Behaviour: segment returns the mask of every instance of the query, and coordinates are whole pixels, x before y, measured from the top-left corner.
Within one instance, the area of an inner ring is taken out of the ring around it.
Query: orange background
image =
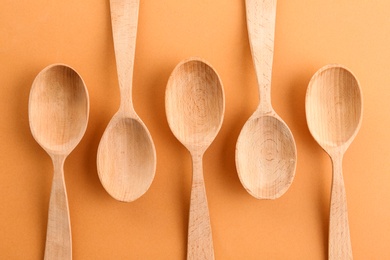
[[[141,1],[135,64],[133,93],[135,108],[151,132],[157,151],[157,172],[150,189],[143,197],[132,203],[120,203],[110,197],[99,182],[96,166],[97,147],[104,130],[119,105],[119,96],[108,1],[20,1],[2,0],[0,13],[0,259],[43,259],[49,196],[53,171],[50,158],[31,136],[28,120],[28,96],[34,77],[47,65],[60,62],[74,67],[85,80],[90,96],[90,120],[84,138],[65,163],[65,175],[70,207],[74,259],[185,259],[191,176],[191,156],[170,132],[165,115],[164,95],[168,77],[177,63],[192,56],[201,57],[211,63],[220,75],[224,85],[226,100],[225,118],[220,133],[204,157],[204,172],[210,212],[216,259],[327,259],[327,250],[331,165],[328,157],[310,135],[306,122],[304,106],[306,89],[311,76],[322,66],[331,63],[340,63],[351,69],[360,81],[364,99],[363,123],[359,133],[346,154],[343,165],[347,195],[352,246],[355,259],[390,259],[390,121],[389,110],[390,88],[390,4],[387,0],[373,1],[278,0],[272,90],[272,100],[275,110],[287,123],[295,138],[298,154],[296,177],[288,192],[279,199],[272,201],[256,200],[247,193],[240,183],[235,166],[235,143],[242,127],[258,104],[258,93],[247,34],[244,0],[195,1],[185,0]]]

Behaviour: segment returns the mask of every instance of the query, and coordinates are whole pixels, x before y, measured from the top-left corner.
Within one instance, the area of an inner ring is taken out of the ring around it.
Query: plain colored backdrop
[[[0,7],[0,259],[43,259],[48,206],[53,171],[50,158],[31,136],[28,120],[28,96],[34,77],[46,66],[53,63],[65,63],[75,68],[85,80],[90,95],[90,118],[85,137],[65,162],[65,175],[69,201],[73,242],[73,259],[185,259],[191,177],[191,161],[189,153],[175,138],[169,129],[165,114],[164,96],[168,77],[177,63],[192,56],[202,57],[213,65],[223,80],[226,99],[225,117],[220,133],[204,156],[204,170],[216,259],[327,259],[327,251],[331,166],[329,158],[308,132],[305,114],[305,94],[311,76],[321,67],[330,63],[340,63],[352,70],[360,82],[364,100],[363,124],[357,137],[346,153],[343,166],[348,205],[352,246],[355,259],[390,259],[390,10],[390,2],[386,0],[367,1],[363,0],[278,0],[272,85],[272,102],[275,110],[287,123],[295,138],[298,154],[297,170],[293,184],[284,196],[274,201],[257,200],[249,195],[240,183],[235,166],[235,146],[240,130],[258,104],[258,90],[248,41],[244,0],[141,0],[135,62],[133,96],[136,110],[151,132],[157,151],[157,172],[149,191],[134,203],[118,203],[106,193],[99,180],[96,167],[96,154],[100,139],[110,119],[119,107],[119,95],[108,0],[34,1],[1,0]]]

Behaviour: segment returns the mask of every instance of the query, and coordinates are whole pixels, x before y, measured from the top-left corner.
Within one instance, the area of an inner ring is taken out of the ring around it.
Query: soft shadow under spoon
[[[246,0],[246,6],[247,24],[252,55],[258,82],[260,97],[260,103],[257,109],[248,120],[241,131],[236,146],[236,165],[239,177],[242,184],[251,195],[258,199],[275,199],[280,197],[288,190],[295,176],[296,162],[296,148],[294,139],[290,130],[283,120],[276,114],[271,105],[271,84],[274,42],[276,7],[276,0]]]
[[[210,221],[209,213],[203,174],[203,166],[202,161],[203,155],[215,138],[221,127],[224,114],[225,102],[223,88],[222,84],[218,75],[210,65],[199,59],[189,59],[178,64],[172,73],[167,84],[165,99],[167,119],[171,130],[175,136],[189,151],[192,157],[193,170],[188,235],[187,259],[191,260],[206,259],[214,259],[214,253]]]
[[[97,161],[97,166],[99,177],[103,186],[112,197],[120,201],[129,202],[133,201],[142,196],[149,188],[154,178],[156,167],[156,153],[152,138],[147,128],[134,110],[132,98],[132,83],[138,18],[139,0],[111,0],[110,4],[114,46],[119,83],[121,98],[120,108],[111,120],[103,135],[98,148]]]
[[[358,82],[354,75],[346,68],[340,65],[329,65],[320,69],[312,78],[309,84],[306,95],[306,113],[307,121],[310,132],[314,138],[329,155],[331,158],[333,166],[333,175],[331,195],[329,235],[329,259],[333,260],[346,259],[352,259],[352,251],[348,219],[346,195],[342,171],[342,159],[345,152],[357,134],[362,122],[362,113],[363,107],[361,90]]]
[[[72,259],[72,253],[71,230],[68,203],[63,168],[65,160],[80,141],[84,134],[87,126],[89,110],[89,99],[87,90],[81,77],[71,68],[65,65],[59,64],[55,64],[45,68],[38,74],[33,83],[30,93],[28,110],[29,112],[29,122],[32,134],[35,139],[40,145],[50,156],[53,162],[54,168],[53,180],[50,198],[46,241],[44,258],[48,260],[67,259]]]

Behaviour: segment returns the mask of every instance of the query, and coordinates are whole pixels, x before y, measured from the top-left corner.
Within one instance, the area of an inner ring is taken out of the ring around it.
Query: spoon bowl
[[[286,124],[277,117],[268,115],[258,116],[254,115],[248,120],[241,131],[236,148],[236,159],[238,171],[245,174],[239,174],[240,180],[243,185],[252,196],[263,199],[275,199],[279,197],[287,191],[293,181],[295,169],[295,143],[292,135]]]
[[[46,239],[45,253],[44,259],[72,259],[71,230],[68,204],[63,167],[66,158],[80,141],[86,130],[88,120],[89,108],[89,99],[86,87],[81,77],[71,68],[62,64],[55,64],[47,67],[39,73],[35,79],[31,88],[29,100],[29,123],[32,134],[35,139],[50,156],[52,160],[54,168],[54,172],[49,205],[48,221]]]
[[[318,71],[313,77],[308,88],[306,99],[306,111],[309,129],[314,139],[321,145],[324,150],[329,151],[333,148],[344,146],[350,144],[357,133],[360,127],[362,119],[362,98],[359,84],[355,76],[345,67],[338,65],[329,65]]]
[[[149,187],[153,178],[155,170],[155,152],[153,143],[149,133],[142,121],[135,118],[129,118],[116,115],[110,122],[99,144],[97,161],[100,174],[101,183],[113,198],[122,201],[133,201],[142,196]]]
[[[329,259],[333,260],[340,259],[352,259],[352,251],[348,219],[347,203],[342,170],[342,160],[345,152],[355,137],[361,125],[363,108],[362,95],[359,83],[350,70],[340,65],[327,65],[318,71],[312,78],[307,89],[306,100],[306,113],[307,121],[310,132],[314,138],[329,155],[332,161],[333,171],[330,211],[329,236]]]
[[[203,175],[203,170],[202,159],[205,152],[215,138],[221,127],[224,114],[225,102],[223,88],[222,84],[218,75],[212,67],[203,60],[193,58],[182,62],[177,65],[170,77],[167,85],[165,98],[167,121],[173,133],[176,137],[189,151],[192,157],[193,169],[190,209],[188,232],[187,259],[191,260],[202,259],[214,259],[214,253],[210,221],[209,213]]]
[[[39,73],[35,79],[31,89],[29,101],[29,117],[30,127],[32,134],[35,139],[47,152],[55,154],[69,154],[76,146],[80,141],[86,129],[88,118],[88,96],[86,88],[80,76],[72,69],[66,65],[56,64],[46,68]]]
[[[169,125],[173,133],[180,142],[190,150],[197,148],[207,148],[215,138],[221,126],[224,110],[223,95],[223,90],[217,74],[210,66],[203,61],[195,59],[191,59],[183,62],[176,67],[170,79],[166,92],[166,112]]]

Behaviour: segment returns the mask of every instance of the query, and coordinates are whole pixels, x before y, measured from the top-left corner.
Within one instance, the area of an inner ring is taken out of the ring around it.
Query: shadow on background
[[[166,193],[171,197],[166,197],[174,202],[175,206],[180,214],[180,221],[176,224],[181,225],[180,230],[180,240],[182,243],[181,247],[184,248],[182,259],[186,258],[186,252],[187,244],[190,195],[192,176],[192,163],[190,153],[176,138],[171,131],[168,124],[165,107],[165,92],[168,80],[174,68],[180,61],[175,62],[173,61],[168,65],[164,63],[159,64],[153,72],[148,87],[154,90],[147,91],[148,95],[147,111],[153,111],[153,113],[148,113],[149,129],[156,147],[157,157],[157,166],[155,182],[158,182],[160,187],[164,185],[159,182],[170,182],[172,191]],[[167,172],[165,167],[171,167]],[[164,167],[165,172],[160,168]]]
[[[14,135],[18,143],[22,144],[19,150],[21,154],[24,153],[29,154],[24,163],[24,170],[21,174],[23,179],[18,184],[23,193],[27,193],[35,199],[30,201],[34,209],[37,214],[38,218],[34,220],[34,225],[40,233],[35,235],[39,241],[41,256],[43,258],[48,216],[48,208],[51,185],[53,174],[53,166],[50,158],[40,145],[36,142],[31,133],[29,124],[28,111],[29,96],[31,87],[34,80],[38,74],[46,65],[42,66],[37,64],[22,66],[22,69],[15,73],[15,78],[18,79],[14,86],[12,99],[18,102],[11,102],[11,109],[15,118],[19,119],[7,122],[10,124],[14,123],[10,128],[15,130]],[[27,165],[26,163],[32,161],[41,163]]]
[[[237,71],[235,75],[238,78],[233,81],[237,84],[230,87],[234,93],[240,93],[239,95],[233,94],[234,101],[227,98],[226,103],[225,118],[233,118],[228,121],[225,120],[224,124],[222,126],[221,133],[223,140],[223,146],[220,161],[224,161],[223,168],[223,179],[226,179],[226,186],[229,192],[242,196],[246,196],[248,195],[240,181],[237,173],[235,159],[236,143],[242,128],[257,107],[252,106],[252,101],[259,96],[256,78],[254,70],[247,29],[246,16],[245,1],[242,1],[242,5],[240,9],[240,28],[238,37],[240,40],[240,50],[237,57],[234,57],[234,61],[233,65]],[[230,96],[229,89],[225,87],[225,96]],[[234,109],[229,109],[233,106],[234,104]]]
[[[328,237],[329,205],[329,200],[327,197],[330,191],[326,191],[326,183],[330,173],[325,172],[326,166],[326,156],[321,148],[314,139],[310,133],[307,125],[305,107],[305,100],[307,87],[312,76],[315,72],[315,70],[311,68],[310,70],[295,77],[291,82],[289,88],[290,92],[288,96],[291,109],[289,110],[290,116],[295,118],[289,126],[291,127],[297,146],[298,155],[297,174],[307,174],[311,175],[302,177],[305,178],[310,179],[310,184],[317,188],[312,189],[313,193],[307,195],[307,197],[311,198],[316,206],[317,217],[322,231],[321,238],[322,236],[323,245],[324,259],[327,259]],[[309,172],[300,172],[300,164],[311,164]]]

